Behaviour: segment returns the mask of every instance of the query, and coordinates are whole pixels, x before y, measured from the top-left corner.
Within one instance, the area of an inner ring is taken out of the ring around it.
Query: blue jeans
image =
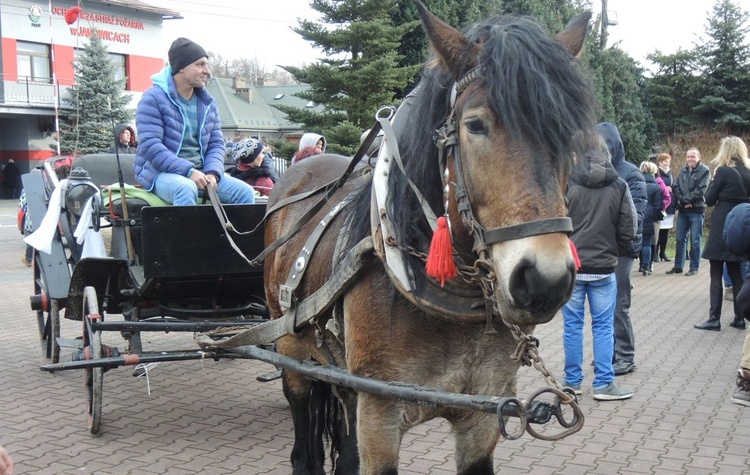
[[[690,232],[691,241],[690,256],[690,270],[698,271],[700,263],[702,234],[704,218],[704,213],[684,212],[679,212],[677,219],[676,236],[676,254],[674,262],[674,267],[678,269],[683,269],[686,258],[687,233]]]
[[[741,261],[740,264],[741,277],[744,282],[747,275],[750,270],[750,261]],[[725,263],[723,266],[723,279],[725,287],[732,287],[732,283]]]
[[[159,173],[154,181],[154,187],[152,191],[163,200],[178,206],[185,205],[196,205],[199,196],[203,197],[203,190],[199,191],[196,184],[190,179],[180,175],[169,173]],[[217,194],[221,202],[227,204],[250,204],[255,202],[255,194],[253,188],[243,181],[225,174],[218,183]]]
[[[615,377],[613,369],[614,334],[613,325],[617,286],[614,272],[613,273],[599,280],[590,282],[576,281],[570,300],[563,306],[562,311],[564,320],[563,339],[565,355],[565,382],[572,386],[579,386],[584,378],[582,370],[583,356],[585,301],[588,295],[589,307],[592,319],[592,327],[594,358],[594,374],[593,389],[599,389],[605,387],[612,383]]]

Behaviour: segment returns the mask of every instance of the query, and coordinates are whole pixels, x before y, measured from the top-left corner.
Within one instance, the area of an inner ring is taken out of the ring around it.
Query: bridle
[[[461,220],[473,237],[473,250],[477,257],[474,267],[483,274],[481,280],[489,285],[482,285],[485,299],[493,313],[500,315],[493,287],[498,272],[490,258],[490,245],[533,236],[561,232],[569,234],[573,231],[571,218],[565,217],[545,218],[512,225],[486,229],[475,217],[466,187],[462,164],[456,118],[456,104],[459,97],[479,76],[479,69],[475,67],[462,76],[452,87],[450,101],[451,109],[443,126],[435,132],[434,140],[438,150],[438,161],[441,172],[447,219],[448,200],[451,188],[455,190],[454,197]],[[448,164],[449,157],[453,157],[455,181],[451,182]]]

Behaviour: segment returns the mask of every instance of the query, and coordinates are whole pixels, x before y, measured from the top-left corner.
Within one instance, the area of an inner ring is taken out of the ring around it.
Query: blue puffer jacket
[[[171,73],[171,68],[167,66],[159,73],[152,76],[154,85],[145,92],[136,109],[136,126],[140,141],[135,159],[134,172],[139,183],[147,190],[152,190],[156,176],[160,173],[165,172],[188,176],[193,166],[191,162],[176,155],[180,149],[185,131],[185,115],[179,104],[177,89]],[[221,178],[223,173],[225,149],[218,110],[214,99],[202,88],[195,88],[195,94],[198,100],[197,111],[200,128],[199,141],[203,163],[201,172],[214,174]]]

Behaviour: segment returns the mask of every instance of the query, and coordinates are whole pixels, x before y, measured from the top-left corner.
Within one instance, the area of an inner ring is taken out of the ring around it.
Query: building
[[[55,154],[57,141],[55,132],[56,100],[59,112],[67,107],[63,101],[69,86],[74,83],[73,61],[95,29],[107,46],[120,77],[127,78],[125,89],[133,94],[133,107],[151,84],[150,76],[163,67],[165,51],[161,51],[162,22],[166,19],[180,19],[180,13],[149,5],[137,0],[87,0],[82,5],[82,9],[71,24],[66,23],[66,14],[72,15],[71,9],[79,5],[72,1],[47,2],[31,0],[3,0],[0,4],[0,34],[2,40],[0,54],[0,163],[13,158],[23,173],[34,167],[37,162]]]

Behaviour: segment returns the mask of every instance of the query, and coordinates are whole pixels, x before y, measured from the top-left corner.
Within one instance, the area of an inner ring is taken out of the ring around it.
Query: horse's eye
[[[468,119],[463,123],[469,133],[477,135],[487,135],[488,133],[487,129],[482,121],[478,119]]]

